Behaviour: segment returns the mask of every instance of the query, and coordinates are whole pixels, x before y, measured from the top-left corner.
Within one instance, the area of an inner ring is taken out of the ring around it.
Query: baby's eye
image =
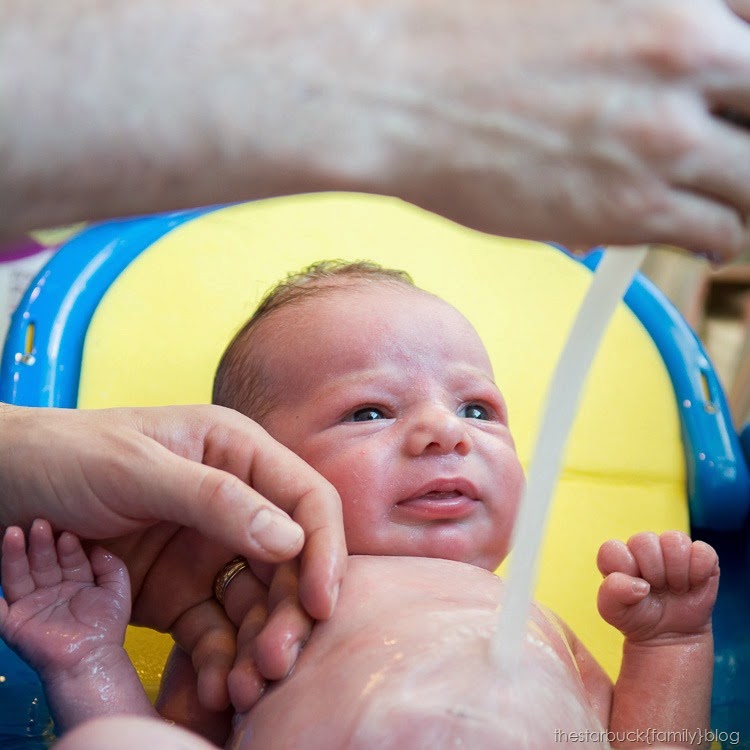
[[[343,421],[358,422],[372,421],[386,418],[381,410],[373,407],[364,407],[353,412]]]
[[[483,420],[490,420],[491,418],[489,410],[480,404],[476,403],[470,403],[461,407],[459,411],[459,416],[470,419]]]

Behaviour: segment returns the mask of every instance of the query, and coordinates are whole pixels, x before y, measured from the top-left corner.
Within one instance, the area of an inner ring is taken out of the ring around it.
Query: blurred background
[[[669,247],[653,246],[641,270],[663,291],[680,311],[700,338],[716,370],[727,397],[735,425],[739,431],[750,419],[750,247],[732,264],[715,269],[707,261]]]

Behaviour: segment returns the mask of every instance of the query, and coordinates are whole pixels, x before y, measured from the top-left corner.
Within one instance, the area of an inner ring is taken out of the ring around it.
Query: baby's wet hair
[[[358,285],[381,284],[399,285],[413,289],[417,288],[409,274],[402,270],[388,268],[367,260],[354,261],[324,260],[312,264],[297,272],[289,274],[266,293],[251,317],[234,337],[222,356],[214,379],[212,403],[234,409],[260,422],[274,406],[272,380],[264,370],[262,361],[253,352],[252,339],[264,323],[275,313],[314,298]]]

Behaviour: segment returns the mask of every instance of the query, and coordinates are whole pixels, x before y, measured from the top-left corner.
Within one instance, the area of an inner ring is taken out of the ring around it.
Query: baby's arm
[[[638,534],[625,543],[614,541],[606,542],[599,551],[598,566],[605,578],[599,591],[598,604],[601,616],[625,635],[622,666],[614,691],[609,729],[613,731],[707,729],[709,725],[712,675],[714,658],[711,616],[718,589],[719,573],[718,558],[713,548],[702,542],[693,542],[682,532],[664,532],[661,536],[651,533]]]
[[[585,692],[597,718],[603,726],[608,726],[611,708],[613,688],[612,681],[601,666],[568,625],[556,615],[550,613],[563,632],[575,661]]]
[[[135,669],[123,647],[125,630],[130,617],[130,589],[127,571],[123,562],[101,548],[94,548],[88,557],[76,536],[65,531],[55,543],[49,522],[36,520],[30,531],[27,551],[23,531],[17,527],[8,527],[2,542],[2,585],[6,600],[0,599],[0,636],[40,674],[51,710],[59,730],[64,731],[92,717],[117,714],[157,715],[142,688]]]

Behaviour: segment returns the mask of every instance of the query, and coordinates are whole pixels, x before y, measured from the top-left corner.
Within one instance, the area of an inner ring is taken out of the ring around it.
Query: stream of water
[[[584,384],[602,337],[616,308],[645,257],[647,246],[626,248],[610,247],[604,254],[580,307],[550,382],[527,477],[527,484],[515,526],[505,594],[499,610],[497,626],[490,645],[491,658],[506,674],[515,671],[523,639],[536,581],[539,553],[568,435],[574,421]]]

